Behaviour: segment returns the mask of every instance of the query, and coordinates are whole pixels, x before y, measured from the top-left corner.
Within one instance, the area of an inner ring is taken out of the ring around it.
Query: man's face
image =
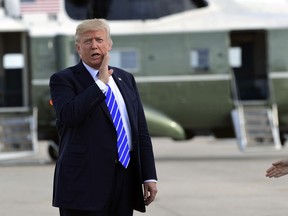
[[[91,67],[96,69],[100,69],[99,68],[103,60],[104,55],[109,51],[111,50],[111,44],[107,37],[106,31],[104,29],[100,29],[98,30],[94,30],[88,31],[82,34],[77,44],[76,45],[77,50],[80,57],[83,61],[85,63]]]

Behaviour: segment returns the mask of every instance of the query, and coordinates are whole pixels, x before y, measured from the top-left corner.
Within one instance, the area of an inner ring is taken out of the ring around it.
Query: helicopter
[[[49,150],[50,156],[56,160],[58,136],[55,126],[55,113],[50,103],[49,82],[50,76],[57,71],[80,62],[75,48],[74,31],[81,20],[89,18],[106,18],[109,22],[113,43],[110,64],[124,69],[132,73],[135,77],[144,108],[149,130],[152,136],[165,136],[178,141],[190,139],[199,135],[212,135],[217,138],[236,137],[240,151],[267,149],[281,149],[285,142],[288,129],[288,101],[286,97],[288,73],[288,44],[286,40],[288,33],[287,1],[279,0],[273,2],[253,0],[248,1],[232,0],[196,1],[184,0],[175,2],[171,0],[146,1],[140,0],[131,2],[126,0],[112,1],[101,1],[53,0],[54,12],[43,13],[38,11],[14,12],[15,16],[28,30],[28,45],[29,71],[31,71],[31,88],[32,106],[38,109],[37,134],[39,140],[52,140]]]

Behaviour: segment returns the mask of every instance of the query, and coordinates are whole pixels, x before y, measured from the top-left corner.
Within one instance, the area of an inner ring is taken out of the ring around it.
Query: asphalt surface
[[[158,197],[148,208],[146,214],[135,212],[135,216],[145,215],[150,216],[212,216],[216,215],[227,216],[286,216],[288,211],[288,175],[278,179],[269,179],[265,177],[265,171],[272,162],[281,158],[288,157],[288,151],[287,147],[280,151],[264,151],[249,153],[242,153],[238,150],[235,139],[222,139],[218,140],[211,137],[198,137],[192,140],[183,142],[177,142],[164,138],[153,138],[155,156],[159,179],[158,184]],[[21,159],[0,162],[0,216],[58,216],[58,209],[51,206],[52,184],[54,165],[47,153],[47,142],[39,142],[39,152],[34,156]]]

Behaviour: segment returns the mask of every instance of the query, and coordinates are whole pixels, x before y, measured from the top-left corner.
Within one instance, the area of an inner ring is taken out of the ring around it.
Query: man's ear
[[[109,43],[108,51],[111,51],[112,49],[112,45],[110,44]]]
[[[79,52],[80,46],[76,43],[75,46],[75,48],[79,54]]]
[[[77,44],[75,44],[75,48],[80,58],[82,58],[81,54],[80,53],[80,46]]]
[[[111,51],[112,49],[112,47],[113,43],[111,39],[109,40],[108,41],[108,51]]]

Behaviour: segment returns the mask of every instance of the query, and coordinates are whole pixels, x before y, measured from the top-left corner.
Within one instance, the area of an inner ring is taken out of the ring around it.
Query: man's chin
[[[96,61],[98,62],[94,61],[90,63],[90,65],[92,68],[99,69],[101,65],[102,62]]]

